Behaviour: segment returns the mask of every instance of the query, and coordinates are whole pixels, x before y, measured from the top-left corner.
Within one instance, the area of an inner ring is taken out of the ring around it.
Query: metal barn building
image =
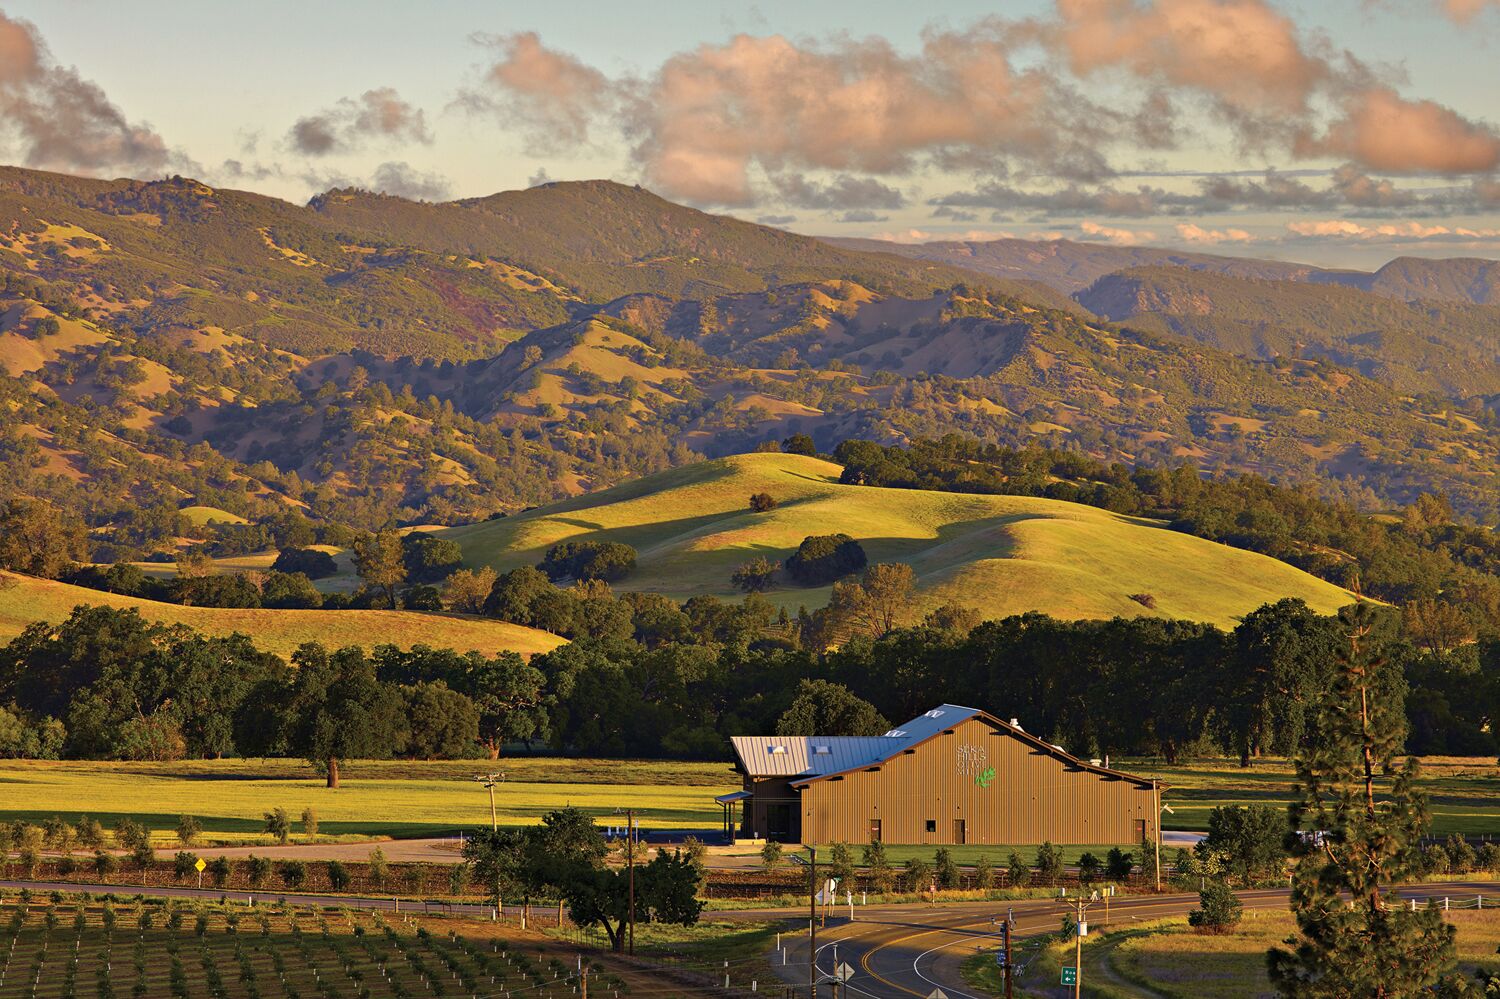
[[[1160,794],[1156,783],[1077,758],[1009,723],[974,708],[944,704],[878,737],[746,736],[732,738],[744,790],[720,797],[730,829],[745,837],[811,843],[882,841],[903,844],[1032,844],[1046,841],[1074,844],[1128,844],[1157,839]],[[736,804],[744,810],[737,830],[731,814]]]

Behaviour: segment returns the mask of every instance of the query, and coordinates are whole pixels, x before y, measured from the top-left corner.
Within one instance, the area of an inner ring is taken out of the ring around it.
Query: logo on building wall
[[[996,770],[992,767],[988,767],[975,776],[974,783],[982,789],[988,789],[996,777]]]
[[[987,751],[984,746],[968,744],[961,744],[956,747],[956,759],[957,771],[959,775],[969,775],[979,773],[988,766]]]

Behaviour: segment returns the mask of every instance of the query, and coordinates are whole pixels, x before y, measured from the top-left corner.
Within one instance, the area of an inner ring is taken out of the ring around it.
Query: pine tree
[[[1406,736],[1401,674],[1381,655],[1373,636],[1378,612],[1363,602],[1340,613],[1347,644],[1335,665],[1333,682],[1321,701],[1309,748],[1296,760],[1297,786],[1288,814],[1293,832],[1288,843],[1295,861],[1290,904],[1301,934],[1286,941],[1294,950],[1272,948],[1267,954],[1270,979],[1280,995],[1300,999],[1415,996],[1434,984],[1454,962],[1454,932],[1435,905],[1413,911],[1381,889],[1414,873],[1420,863],[1420,842],[1429,820],[1425,797],[1416,787],[1416,760],[1396,761]],[[1376,775],[1392,774],[1390,793],[1377,800]]]

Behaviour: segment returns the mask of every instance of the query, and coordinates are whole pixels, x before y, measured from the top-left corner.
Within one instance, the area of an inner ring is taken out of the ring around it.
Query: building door
[[[1147,820],[1142,819],[1138,819],[1134,823],[1135,827],[1136,843],[1142,843],[1147,842]]]
[[[791,835],[791,807],[787,804],[772,804],[767,807],[767,835],[769,839],[786,841]]]
[[[879,818],[870,820],[869,829],[869,837],[871,842],[877,842],[881,841],[882,827],[882,822]]]
[[[953,843],[957,845],[964,845],[966,842],[966,819],[959,818],[953,820]]]

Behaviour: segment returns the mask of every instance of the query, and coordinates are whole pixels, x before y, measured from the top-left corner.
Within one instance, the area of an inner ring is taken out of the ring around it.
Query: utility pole
[[[504,781],[506,776],[504,772],[476,776],[474,779],[488,789],[492,821],[492,831],[498,829],[495,796],[495,786]]]
[[[817,978],[816,959],[817,954],[816,939],[817,917],[817,872],[816,847],[809,846],[810,861],[809,865],[810,875],[809,936],[809,995],[810,999],[817,999]]]
[[[1075,901],[1076,910],[1074,931],[1075,935],[1074,999],[1081,999],[1082,970],[1081,965],[1081,939],[1086,925],[1085,918],[1088,904],[1081,890]]]
[[[634,813],[632,809],[627,811],[627,854],[628,876],[628,952],[630,956],[634,956],[635,892],[634,887],[634,850],[635,832]]]
[[[1160,783],[1154,777],[1152,781],[1153,788],[1155,837],[1155,858],[1154,862],[1155,876],[1155,888],[1157,892],[1161,892],[1161,871],[1160,850],[1162,837],[1161,822]]]
[[[1008,917],[1002,925],[1004,957],[1003,971],[1005,995],[1005,999],[1013,999],[1012,994],[1011,932],[1011,923]]]

